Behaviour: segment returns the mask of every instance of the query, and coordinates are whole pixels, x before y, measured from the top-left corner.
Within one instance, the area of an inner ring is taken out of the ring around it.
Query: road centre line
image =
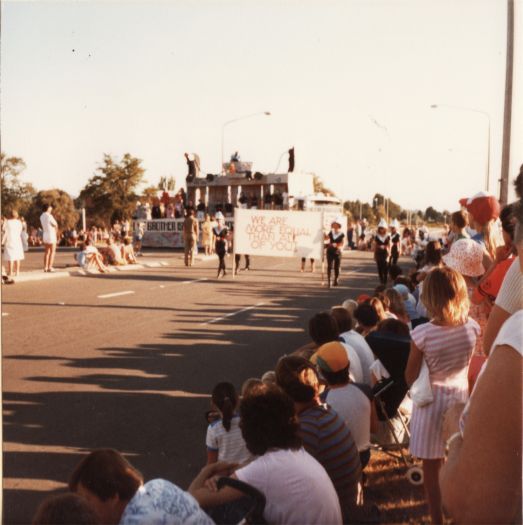
[[[209,321],[200,324],[200,326],[202,326],[215,323],[225,319],[239,314],[256,308],[260,306],[262,306],[267,303],[260,302],[255,305],[241,309],[235,312],[232,312],[221,317],[213,319]]]
[[[102,299],[115,297],[133,294],[136,293],[133,291],[121,291],[123,292],[118,292],[100,295],[96,297]]]

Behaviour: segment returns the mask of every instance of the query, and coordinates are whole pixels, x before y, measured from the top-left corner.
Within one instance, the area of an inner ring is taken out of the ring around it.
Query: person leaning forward
[[[184,248],[184,258],[185,266],[192,266],[194,262],[194,252],[198,238],[199,232],[199,227],[197,219],[194,216],[194,209],[189,209],[183,224]]]

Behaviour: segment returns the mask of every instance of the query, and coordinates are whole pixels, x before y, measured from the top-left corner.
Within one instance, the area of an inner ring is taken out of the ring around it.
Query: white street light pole
[[[477,113],[484,115],[487,119],[488,124],[487,133],[487,149],[485,189],[488,193],[489,189],[490,173],[490,161],[491,139],[491,119],[490,115],[486,112],[481,110],[465,107],[442,104],[432,104],[430,107],[434,109],[441,108],[446,108]]]
[[[263,112],[259,112],[240,117],[227,121],[222,125],[221,140],[221,168],[220,172],[223,173],[224,171],[223,165],[224,163],[224,131],[226,126],[230,124],[238,121],[247,119],[253,117],[263,115],[270,116],[271,114],[268,110]]]

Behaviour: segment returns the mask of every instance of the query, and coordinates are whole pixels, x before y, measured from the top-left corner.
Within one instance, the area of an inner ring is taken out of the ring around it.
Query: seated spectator
[[[239,400],[233,385],[227,382],[217,383],[212,392],[212,405],[211,410],[218,412],[220,417],[208,426],[206,439],[207,453],[207,464],[214,463],[217,461],[227,461],[242,464],[251,458],[241,434],[241,430],[239,425],[240,419],[237,410]]]
[[[401,295],[395,288],[388,288],[385,292],[385,294],[388,298],[390,302],[389,311],[398,319],[406,324],[410,324],[410,319],[407,313],[405,305]]]
[[[125,237],[123,246],[121,248],[122,257],[125,263],[132,264],[137,264],[137,260],[135,255],[133,246],[129,237]]]
[[[349,381],[349,372],[350,364],[343,345],[337,342],[331,342],[321,346],[310,361],[318,367],[321,375],[327,382],[328,388],[326,399],[327,404],[334,409],[345,422],[354,438],[359,453],[362,470],[368,464],[370,457],[370,440],[371,424],[377,422],[373,406],[372,390],[366,385],[357,386]],[[373,431],[377,430],[374,424]]]
[[[97,514],[103,524],[136,525],[173,525],[181,523],[190,523],[206,525],[212,525],[212,520],[206,515],[192,496],[175,485],[163,479],[154,479],[144,484],[142,475],[116,450],[108,449],[100,449],[94,451],[82,459],[72,474],[69,483],[70,490],[85,498]]]
[[[371,386],[370,368],[374,360],[374,356],[372,351],[363,337],[353,329],[354,323],[352,315],[343,307],[333,307],[330,312],[337,322],[339,330],[339,339],[354,351],[357,355],[361,365],[362,375],[362,383]],[[350,362],[350,356],[348,353],[348,358]]]
[[[262,383],[268,386],[275,385],[276,383],[276,379],[275,372],[271,370],[269,370],[262,375],[261,379]]]
[[[68,493],[46,498],[39,506],[31,524],[33,525],[101,525],[97,515],[85,499],[75,494]]]
[[[361,466],[357,448],[353,436],[341,417],[331,408],[320,403],[319,396],[319,380],[313,364],[299,356],[287,356],[279,359],[276,368],[277,383],[294,402],[294,406],[300,427],[299,432],[306,450],[322,464],[331,479],[338,494],[344,520],[348,520],[356,501],[358,483],[360,478]]]
[[[374,309],[368,302],[364,302],[359,305],[354,312],[354,316],[358,323],[356,330],[359,333],[364,337],[365,337],[371,332],[376,329],[379,319]]]
[[[309,334],[314,343],[309,354],[302,357],[309,359],[317,348],[323,344],[328,342],[340,340],[340,330],[337,324],[335,317],[328,312],[322,312],[313,316],[309,321]],[[347,352],[349,360],[353,366],[350,375],[352,381],[359,383],[363,383],[364,379],[361,362],[355,350],[343,341],[342,342]]]
[[[385,295],[382,301],[379,297],[374,297],[370,299],[369,303],[374,310],[378,318],[378,322],[389,318],[395,318],[394,314],[388,311],[390,303],[388,299]],[[385,305],[386,302],[387,308]]]
[[[107,241],[107,252],[106,250],[108,264],[115,265],[125,265],[126,262],[122,255],[122,250],[121,245],[117,244],[114,236],[110,236],[110,237]]]
[[[403,271],[400,266],[396,264],[392,264],[389,268],[389,274],[390,278],[394,281],[401,275],[403,274]]]
[[[408,317],[410,321],[414,320],[419,318],[419,314],[416,310],[416,301],[413,295],[409,292],[409,288],[404,284],[395,284],[393,288],[399,293],[403,301],[404,306]]]
[[[241,397],[242,399],[255,392],[260,388],[264,386],[264,384],[261,379],[257,378],[248,378],[243,384],[241,390]]]
[[[302,448],[298,425],[292,401],[280,390],[274,387],[264,387],[243,400],[240,406],[240,411],[242,434],[249,450],[255,457],[252,462],[238,470],[231,476],[251,485],[264,494],[266,498],[264,517],[267,522],[273,524],[341,524],[340,504],[335,489],[324,468],[309,454]],[[235,466],[225,463],[216,463],[203,468],[188,489],[204,509],[239,500],[244,494],[230,487],[214,490],[207,488],[217,473],[228,474]]]
[[[342,307],[346,309],[352,317],[354,312],[358,305],[358,304],[355,300],[351,299],[347,299],[342,303]]]
[[[82,251],[76,255],[76,259],[79,265],[83,268],[88,270],[93,267],[97,269],[103,273],[108,273],[109,271],[108,267],[104,263],[102,255],[99,253],[97,248],[92,244],[92,240],[88,238],[84,242]]]

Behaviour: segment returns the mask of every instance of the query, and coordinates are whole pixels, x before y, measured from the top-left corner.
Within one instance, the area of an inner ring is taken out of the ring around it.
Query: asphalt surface
[[[209,406],[209,393],[218,381],[232,381],[239,390],[244,380],[273,368],[277,358],[307,343],[306,321],[315,313],[372,290],[378,284],[372,253],[346,252],[343,257],[341,286],[329,290],[322,286],[320,273],[300,273],[298,259],[252,258],[252,271],[216,280],[216,259],[199,261],[193,268],[184,268],[180,252],[147,253],[143,260],[160,259],[169,266],[151,267],[103,275],[69,276],[65,279],[47,279],[2,286],[4,493],[4,524],[29,523],[39,502],[51,491],[64,490],[71,471],[85,453],[98,447],[112,447],[122,451],[147,479],[162,477],[186,488],[205,461],[205,412]]]

